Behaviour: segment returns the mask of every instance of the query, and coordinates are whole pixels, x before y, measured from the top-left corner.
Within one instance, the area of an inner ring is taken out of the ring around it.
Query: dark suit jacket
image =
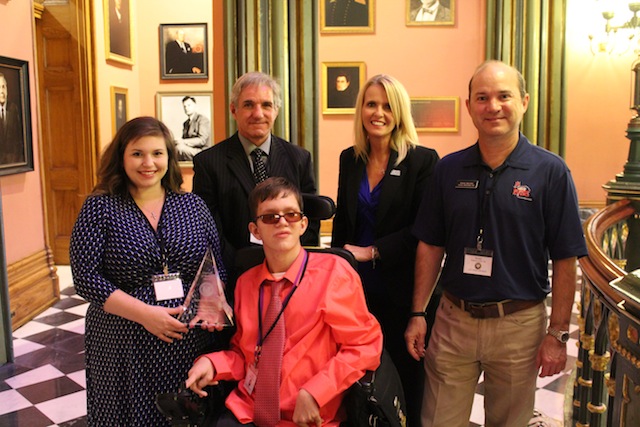
[[[188,74],[192,73],[192,68],[194,65],[194,61],[190,44],[185,42],[184,43],[186,49],[186,53],[181,49],[177,41],[174,40],[166,45],[166,62],[165,66],[167,74]]]
[[[0,122],[0,164],[8,164],[25,161],[23,133],[21,115],[19,108],[15,103],[7,102],[6,110],[6,117],[3,124]]]
[[[250,245],[248,225],[251,220],[248,203],[248,195],[255,186],[249,162],[237,133],[229,138],[197,154],[193,160],[194,168],[193,191],[204,199],[216,220],[219,234],[224,238],[225,246],[224,250],[226,266],[230,267],[236,250]],[[317,193],[310,153],[302,148],[272,135],[270,152],[267,163],[267,171],[270,176],[284,177],[299,188],[302,193]],[[319,221],[314,221],[302,238],[303,245],[318,245]]]
[[[394,166],[398,153],[392,150],[388,163],[376,215],[374,245],[379,249],[380,259],[376,261],[376,269],[389,287],[388,290],[397,306],[408,307],[412,301],[415,254],[417,239],[412,235],[411,230],[428,180],[439,157],[434,150],[419,146],[409,152],[407,156],[398,166]],[[356,233],[358,194],[361,180],[366,168],[365,162],[354,157],[354,148],[350,147],[341,153],[337,205],[337,210],[333,223],[332,239],[331,246],[341,247],[345,244],[355,244]]]

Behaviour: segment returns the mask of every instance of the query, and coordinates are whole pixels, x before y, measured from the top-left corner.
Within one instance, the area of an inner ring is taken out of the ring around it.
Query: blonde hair
[[[418,137],[411,113],[411,107],[409,95],[404,87],[398,80],[391,76],[383,74],[379,74],[369,79],[360,90],[357,98],[354,125],[355,142],[354,143],[355,155],[360,158],[366,163],[368,159],[369,148],[370,149],[367,132],[364,127],[362,119],[362,111],[365,94],[368,88],[377,84],[382,86],[385,90],[395,122],[395,126],[391,133],[390,148],[398,152],[398,156],[394,167],[403,161],[408,152],[418,144]]]

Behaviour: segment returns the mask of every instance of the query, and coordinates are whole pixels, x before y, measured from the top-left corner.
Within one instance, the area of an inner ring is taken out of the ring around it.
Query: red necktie
[[[285,338],[285,325],[283,316],[278,317],[282,309],[282,302],[279,294],[285,280],[275,282],[266,282],[271,284],[272,290],[271,300],[267,309],[263,324],[268,331],[277,319],[277,323],[263,342],[258,365],[258,373],[255,387],[254,410],[254,423],[260,427],[274,427],[280,419],[280,390],[282,361]]]

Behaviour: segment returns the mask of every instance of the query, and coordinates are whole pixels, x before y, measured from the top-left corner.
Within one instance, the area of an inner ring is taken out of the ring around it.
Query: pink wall
[[[458,3],[455,12],[455,26],[434,26],[406,27],[405,22],[405,2],[378,0],[375,4],[375,32],[371,34],[321,34],[319,38],[319,62],[366,62],[366,78],[381,73],[393,75],[404,84],[411,97],[428,97],[443,96],[460,98],[460,127],[457,133],[420,133],[420,144],[437,149],[440,157],[469,145],[475,141],[476,132],[464,106],[467,95],[468,80],[476,66],[484,60],[485,0]],[[319,193],[335,198],[337,193],[339,152],[353,144],[353,115],[321,115],[319,127],[319,164],[320,176]]]
[[[631,96],[631,66],[637,56],[633,52],[633,47],[626,55],[600,53],[594,56],[591,51],[588,36],[604,28],[604,21],[598,12],[594,0],[568,0],[567,13],[567,77],[566,81],[568,98],[567,109],[567,151],[566,160],[572,172],[576,185],[580,202],[584,205],[595,205],[604,203],[606,195],[601,186],[614,178],[616,173],[621,172],[628,156],[629,140],[624,136],[632,112],[629,108]]]
[[[131,0],[131,8],[133,27],[133,47],[134,65],[120,65],[111,61],[107,63],[104,46],[104,12],[101,0],[94,2],[96,59],[99,121],[100,147],[104,148],[112,139],[111,123],[110,86],[128,88],[129,106],[129,118],[144,115],[157,116],[156,107],[156,93],[213,92],[213,79],[218,72],[224,78],[223,70],[216,70],[213,66],[213,36],[214,30],[212,23],[214,5],[211,0],[189,0],[189,7],[185,7],[181,4],[166,0]],[[193,80],[160,80],[159,24],[181,24],[183,23],[208,23],[209,78]],[[190,190],[192,172],[191,168],[183,170],[186,189]],[[211,135],[214,141],[222,139],[223,135]]]
[[[35,79],[34,28],[31,1],[0,1],[0,26],[3,35],[0,39],[0,55],[29,62],[29,75],[32,133],[35,171],[8,176],[0,177],[0,192],[2,196],[3,221],[7,263],[10,264],[45,248],[44,231],[44,222],[39,159],[40,155],[38,134],[39,130],[37,96],[37,85]]]

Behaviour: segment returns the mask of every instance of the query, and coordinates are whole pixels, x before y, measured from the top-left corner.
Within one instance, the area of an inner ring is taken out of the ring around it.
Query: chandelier
[[[599,53],[605,53],[610,54],[617,53],[621,55],[627,53],[640,38],[640,18],[638,14],[640,11],[640,1],[606,0],[596,1],[598,10],[604,20],[602,31],[598,31],[594,34],[589,34],[591,52],[595,55]]]

